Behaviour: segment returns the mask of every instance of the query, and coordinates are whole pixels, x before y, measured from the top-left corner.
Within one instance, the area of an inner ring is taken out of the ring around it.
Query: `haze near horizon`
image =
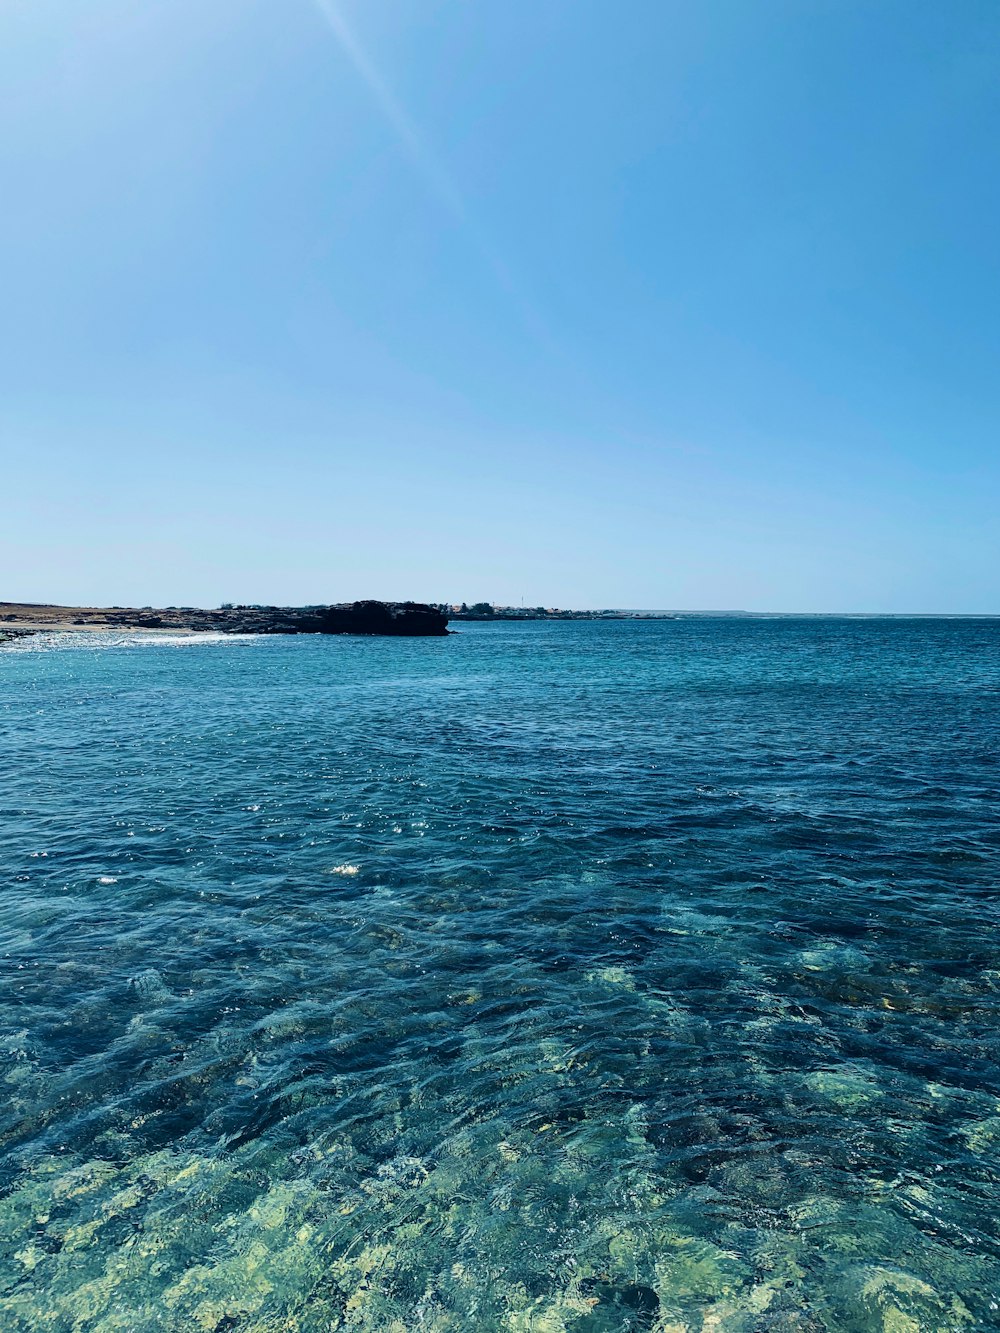
[[[140,5],[123,0],[37,0],[0,11],[0,160],[6,185],[0,228],[5,315],[0,344],[0,438],[7,500],[0,540],[3,600],[100,605],[305,604],[375,597],[576,607],[1000,613],[998,225],[1000,8],[980,0],[958,5],[640,0],[625,8],[584,0],[470,6],[455,0],[184,0]]]

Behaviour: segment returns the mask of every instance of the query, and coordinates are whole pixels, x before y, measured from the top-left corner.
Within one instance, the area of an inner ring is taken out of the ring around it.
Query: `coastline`
[[[439,609],[421,603],[365,600],[348,603],[298,607],[254,605],[226,605],[213,609],[190,607],[72,607],[47,604],[0,602],[0,642],[34,633],[111,631],[174,634],[222,633],[227,634],[360,634],[380,636],[430,637],[447,635],[448,616]]]

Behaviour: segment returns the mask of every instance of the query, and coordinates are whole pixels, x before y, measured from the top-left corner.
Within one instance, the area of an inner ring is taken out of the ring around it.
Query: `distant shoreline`
[[[226,606],[214,609],[186,607],[76,607],[39,603],[0,602],[0,644],[35,634],[76,632],[89,633],[113,631],[154,635],[249,634],[360,634],[403,637],[445,636],[449,622],[486,624],[528,622],[639,622],[699,619],[828,619],[913,620],[950,619],[996,620],[998,613],[844,612],[764,612],[733,610],[653,610],[631,609],[576,610],[500,607],[482,610],[483,603],[462,609],[444,604],[398,603],[366,601],[325,606],[279,607],[258,605]]]
[[[545,612],[505,610],[490,614],[485,613],[459,612],[453,610],[448,612],[450,621],[474,622],[515,621],[602,621],[679,619],[681,613],[669,612],[621,611],[589,611],[555,610]]]
[[[351,603],[298,607],[251,605],[228,605],[215,609],[184,607],[152,608],[100,607],[77,607],[24,603],[0,603],[0,641],[35,633],[117,631],[168,634],[190,634],[205,633],[285,635],[298,634],[356,634],[399,637],[434,637],[447,635],[448,616],[438,608],[419,603],[366,600]]]

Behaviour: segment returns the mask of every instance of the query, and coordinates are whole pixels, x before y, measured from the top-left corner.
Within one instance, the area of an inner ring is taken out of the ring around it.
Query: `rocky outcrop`
[[[357,634],[391,636],[439,636],[447,633],[448,617],[435,608],[414,602],[390,603],[372,600],[365,600],[346,604],[301,608],[259,607],[236,607],[197,613],[198,623],[191,621],[190,628],[208,628],[224,632],[278,634],[319,633],[324,634]]]
[[[216,609],[190,608],[73,608],[28,604],[0,604],[0,632],[12,637],[17,634],[56,629],[130,629],[202,631],[260,634],[357,634],[387,636],[439,636],[447,634],[448,616],[433,606],[411,602],[390,603],[366,599],[351,603],[305,607],[227,606]]]
[[[355,602],[346,606],[332,606],[325,608],[320,618],[320,633],[355,633],[402,636],[434,636],[447,634],[448,617],[442,612],[427,605],[412,602],[394,603],[367,600]]]

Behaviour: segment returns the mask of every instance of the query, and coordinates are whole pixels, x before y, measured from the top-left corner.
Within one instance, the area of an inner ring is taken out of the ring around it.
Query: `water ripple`
[[[989,621],[683,619],[651,623],[469,625],[445,641],[43,635],[0,649],[0,831],[6,875],[0,930],[0,1236],[0,1311],[17,1333],[150,1333],[154,1330],[488,1330],[599,1333],[621,1330],[846,1330],[850,1333],[999,1328],[1000,912],[997,893],[1000,624]]]

